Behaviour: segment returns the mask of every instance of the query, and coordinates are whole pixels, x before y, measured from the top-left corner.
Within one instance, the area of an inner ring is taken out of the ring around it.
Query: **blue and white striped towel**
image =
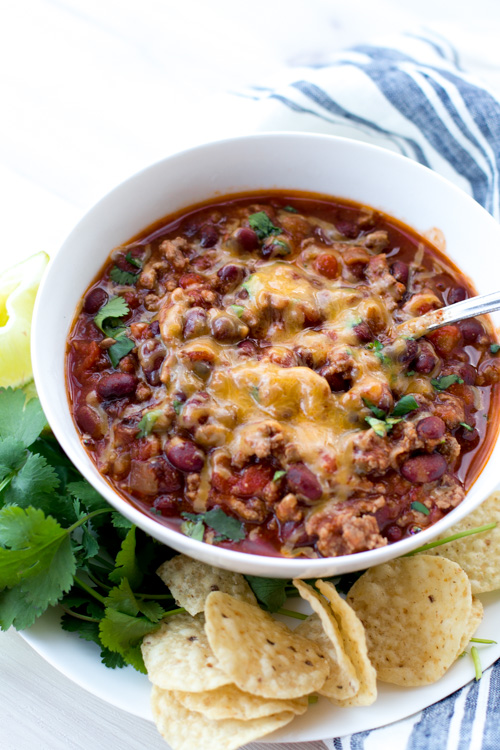
[[[245,95],[254,99],[260,110],[259,130],[302,130],[335,134],[358,139],[397,151],[435,170],[469,193],[496,218],[500,217],[499,173],[500,169],[500,101],[495,95],[461,69],[457,53],[445,39],[430,35],[409,34],[383,45],[363,45],[335,55],[327,65],[292,71],[293,76],[283,87],[254,89]],[[386,727],[300,747],[315,750],[325,746],[332,750],[500,750],[500,660],[485,673],[480,682],[469,684],[456,693],[415,715]]]

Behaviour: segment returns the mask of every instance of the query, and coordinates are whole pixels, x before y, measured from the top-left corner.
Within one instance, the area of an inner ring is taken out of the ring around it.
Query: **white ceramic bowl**
[[[415,536],[385,547],[344,557],[309,560],[258,556],[224,549],[199,542],[170,529],[132,507],[100,476],[81,444],[70,413],[65,385],[64,362],[66,339],[79,301],[107,258],[110,251],[162,217],[180,209],[211,198],[238,192],[277,188],[310,191],[354,200],[390,214],[424,235],[438,228],[446,239],[446,252],[473,281],[479,293],[492,292],[498,285],[498,276],[491,271],[499,266],[500,227],[487,212],[462,191],[428,169],[394,153],[351,140],[315,134],[275,133],[249,136],[207,144],[170,157],[146,169],[118,186],[86,214],[51,261],[38,295],[34,315],[32,350],[35,381],[43,408],[54,433],[73,463],[110,504],[149,534],[177,550],[222,568],[256,575],[291,578],[333,575],[368,568],[410,551],[432,539],[477,507],[497,485],[500,447],[498,440],[484,469],[461,505],[432,527]]]

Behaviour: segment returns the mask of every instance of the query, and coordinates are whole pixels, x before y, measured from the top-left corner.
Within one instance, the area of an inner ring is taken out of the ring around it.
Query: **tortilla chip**
[[[308,704],[307,696],[290,700],[278,700],[266,699],[243,692],[233,685],[227,685],[216,689],[200,693],[175,692],[175,698],[188,710],[202,713],[207,719],[214,720],[235,719],[246,721],[289,711],[296,715],[302,714],[307,710]]]
[[[189,711],[178,702],[172,693],[153,686],[151,703],[154,720],[159,731],[173,750],[194,750],[199,747],[205,750],[235,750],[274,731],[290,722],[295,717],[293,712],[284,712],[263,718],[244,721],[233,719],[214,721],[206,718],[200,713]]]
[[[209,645],[205,632],[205,617],[200,614],[193,618],[187,614],[182,613],[166,618],[159,630],[144,637],[142,644],[142,653],[150,682],[166,690],[177,690],[198,692],[214,689],[230,683],[231,679],[223,672]]]
[[[334,585],[328,581],[317,580],[316,585],[324,596],[328,599],[334,616],[337,621],[345,650],[355,669],[360,685],[358,692],[352,697],[342,700],[334,700],[339,706],[348,707],[371,705],[377,698],[377,688],[376,683],[377,675],[368,655],[367,641],[363,625],[356,613],[338,593]]]
[[[346,652],[339,628],[328,601],[322,597],[309,585],[299,580],[294,580],[294,584],[303,599],[309,602],[315,613],[304,621],[294,630],[295,634],[305,637],[319,644],[330,665],[330,673],[322,688],[317,692],[329,698],[341,700],[352,697],[358,692],[360,684],[354,667]]]
[[[482,620],[484,615],[484,611],[483,606],[480,600],[473,596],[472,599],[472,603],[471,614],[460,643],[457,658],[463,653],[469,644],[470,640],[474,635]]]
[[[500,555],[500,492],[495,492],[472,513],[457,524],[446,531],[441,538],[496,521],[498,525],[495,529],[466,537],[428,551],[424,554],[440,556],[452,560],[460,565],[466,572],[470,580],[473,594],[484,593],[500,589],[500,566],[498,562]]]
[[[329,673],[328,661],[317,644],[295,634],[260,608],[241,601],[222,592],[213,592],[208,597],[205,609],[206,623],[205,628],[210,646],[217,657],[221,668],[241,690],[267,698],[288,699],[299,697],[318,690],[322,687]]]
[[[380,680],[403,686],[418,686],[434,683],[443,675],[455,660],[471,617],[472,600],[470,583],[464,571],[455,563],[444,558],[425,555],[418,555],[413,557],[401,558],[370,569],[359,578],[349,592],[347,599],[365,626],[369,655]]]
[[[222,591],[251,604],[257,604],[256,599],[248,583],[241,574],[219,569],[181,554],[176,556],[162,564],[158,569],[157,573],[170,590],[178,606],[183,608],[193,616],[204,611],[206,598],[213,591]]]

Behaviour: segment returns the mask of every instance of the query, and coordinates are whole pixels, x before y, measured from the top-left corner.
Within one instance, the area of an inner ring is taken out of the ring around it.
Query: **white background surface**
[[[443,34],[457,46],[462,63],[500,93],[500,8],[496,0],[451,3],[446,0],[377,0],[349,0],[253,0],[252,4],[225,0],[3,0],[0,6],[0,141],[1,269],[41,249],[53,253],[82,214],[103,194],[131,173],[172,152],[211,139],[269,128],[260,105],[230,93],[250,85],[271,86],[286,78],[293,66],[325,60],[329,53],[354,43],[376,40],[379,35],[427,26]],[[3,750],[103,750],[167,747],[150,724],[113,708],[80,689],[48,665],[13,632],[0,633],[0,745]],[[307,750],[319,750],[323,743],[310,743]]]

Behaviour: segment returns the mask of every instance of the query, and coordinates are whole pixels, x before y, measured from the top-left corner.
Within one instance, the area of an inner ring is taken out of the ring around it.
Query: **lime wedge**
[[[22,386],[33,378],[30,351],[30,334],[33,309],[38,288],[49,259],[46,253],[40,252],[0,274],[0,386]]]

